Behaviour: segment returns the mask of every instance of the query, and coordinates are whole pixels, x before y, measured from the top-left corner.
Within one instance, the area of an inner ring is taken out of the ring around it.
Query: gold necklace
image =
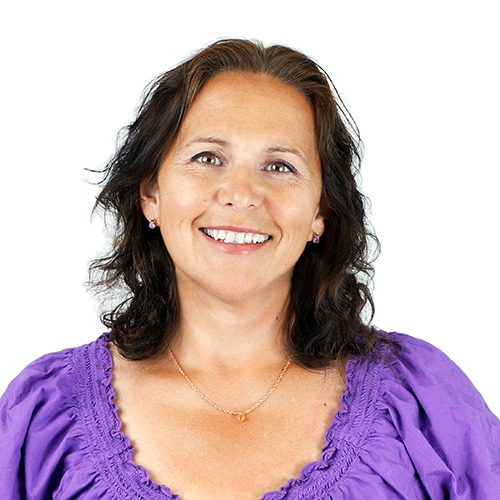
[[[275,390],[283,377],[291,362],[290,358],[282,370],[277,380],[265,395],[256,403],[245,411],[237,411],[225,409],[221,407],[212,401],[203,394],[189,378],[185,373],[177,361],[170,348],[167,349],[172,358],[177,368],[194,391],[206,402],[218,410],[228,414],[235,415],[238,421],[242,422],[246,419],[246,415],[259,407],[264,402],[268,399]]]

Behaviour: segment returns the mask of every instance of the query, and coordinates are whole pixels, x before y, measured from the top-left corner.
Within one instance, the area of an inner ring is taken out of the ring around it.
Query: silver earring
[[[158,227],[156,221],[156,219],[151,219],[149,222],[149,228],[152,229],[156,229],[154,228]]]
[[[312,242],[316,244],[320,242],[320,235],[316,233],[315,232],[313,238]]]

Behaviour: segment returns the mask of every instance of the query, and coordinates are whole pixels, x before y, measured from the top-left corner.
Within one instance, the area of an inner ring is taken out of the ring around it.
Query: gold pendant
[[[242,413],[238,414],[236,418],[240,421],[243,422],[246,418],[247,417],[243,414]]]

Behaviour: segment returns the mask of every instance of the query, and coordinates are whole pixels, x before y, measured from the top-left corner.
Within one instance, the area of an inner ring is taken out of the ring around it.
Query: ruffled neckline
[[[155,483],[145,468],[134,462],[132,458],[135,450],[127,436],[121,431],[122,423],[118,415],[118,406],[114,403],[115,391],[111,382],[113,377],[113,359],[108,347],[109,335],[105,333],[95,342],[73,352],[78,375],[78,388],[77,395],[83,423],[89,444],[92,450],[97,469],[111,490],[121,498],[130,498],[160,500],[182,500],[166,486]],[[373,421],[376,401],[379,396],[382,364],[375,356],[364,358],[351,356],[346,363],[346,382],[340,402],[340,410],[335,413],[325,435],[325,442],[320,459],[303,467],[298,478],[292,478],[279,490],[266,493],[260,500],[282,500],[292,497],[295,491],[300,490],[300,499],[318,498],[317,493],[335,485],[344,477],[359,454],[360,447],[367,437]]]

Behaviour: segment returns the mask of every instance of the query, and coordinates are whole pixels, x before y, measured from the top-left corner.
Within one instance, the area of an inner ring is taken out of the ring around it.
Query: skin
[[[197,288],[226,300],[240,301],[254,295],[285,293],[289,290],[292,271],[307,242],[312,240],[314,233],[322,233],[324,229],[319,207],[321,188],[321,168],[315,142],[313,113],[307,101],[297,90],[270,77],[236,73],[219,75],[207,83],[191,107],[174,142],[163,159],[156,185],[143,193],[143,210],[146,216],[157,220],[167,247],[176,267],[179,290]],[[233,245],[215,242],[201,232],[200,228],[230,228],[272,236],[262,245]]]
[[[290,294],[293,267],[315,232],[321,235],[325,228],[319,209],[321,186],[321,169],[315,140],[313,111],[304,96],[296,89],[269,76],[234,72],[213,77],[202,89],[189,110],[174,141],[166,150],[156,182],[142,186],[141,205],[146,219],[156,219],[175,266],[181,311],[179,327],[171,347],[186,373],[205,395],[227,409],[245,410],[261,398],[273,384],[288,359],[281,345],[281,329]],[[114,351],[114,385],[123,429],[136,448],[133,460],[147,468],[155,482],[166,484],[183,500],[234,499],[259,499],[267,491],[279,489],[307,463],[319,459],[326,429],[338,407],[344,383],[342,365],[321,372],[307,371],[292,363],[274,394],[242,423],[208,405],[190,388],[167,354],[142,362],[127,362]],[[233,244],[211,238],[206,229],[265,235],[265,243]]]

